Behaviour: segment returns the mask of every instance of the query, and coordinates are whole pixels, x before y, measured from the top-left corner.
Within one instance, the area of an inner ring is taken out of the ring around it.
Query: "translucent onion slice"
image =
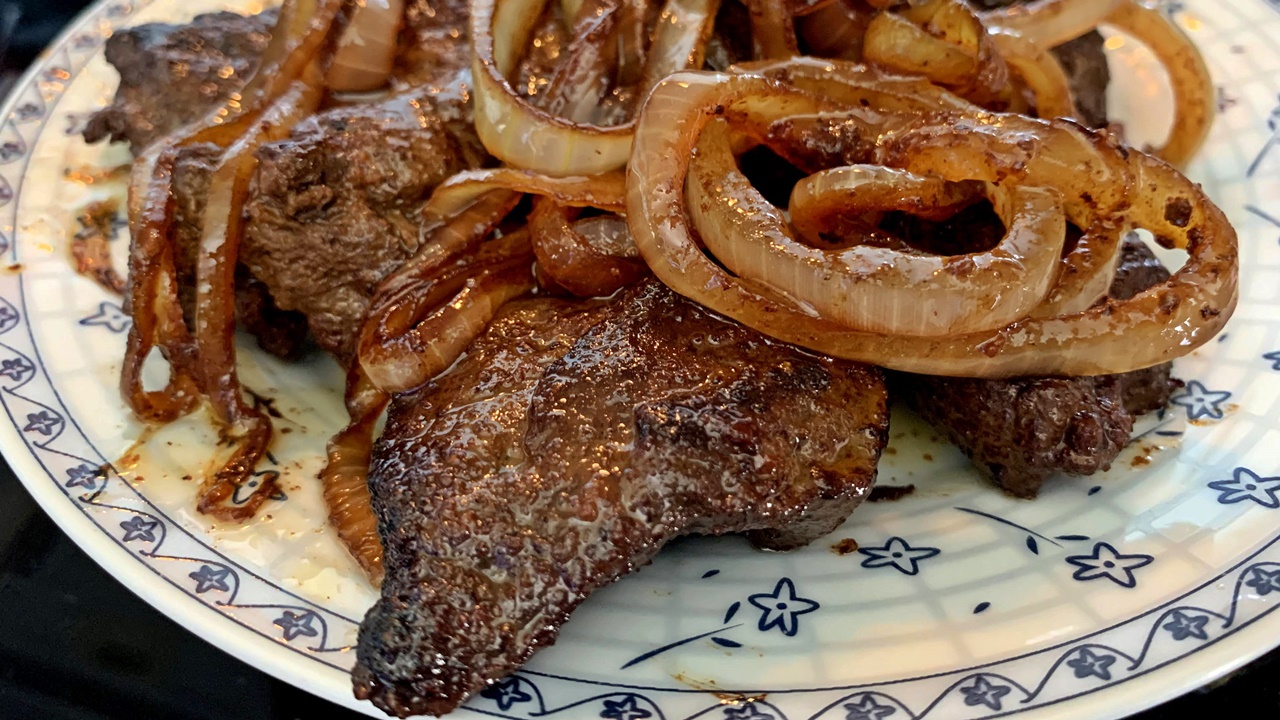
[[[728,112],[748,97],[759,103],[795,95],[796,91],[761,76],[685,72],[672,77],[657,87],[642,111],[629,172],[627,216],[640,253],[663,282],[689,298],[771,336],[827,354],[911,372],[980,377],[1005,377],[1030,374],[1086,375],[1125,372],[1154,365],[1185,354],[1210,340],[1223,326],[1236,305],[1238,274],[1236,235],[1223,213],[1195,186],[1169,166],[1142,153],[1130,152],[1126,160],[1137,187],[1146,188],[1128,213],[1130,223],[1150,230],[1170,246],[1187,249],[1190,259],[1171,279],[1126,301],[1106,301],[1083,312],[1049,319],[1023,319],[999,330],[931,338],[859,332],[817,316],[761,283],[730,275],[707,257],[689,227],[685,191],[689,164],[703,129],[721,107]],[[1060,150],[1050,142],[1042,151],[1051,156]]]
[[[1102,24],[1112,11],[1128,0],[1034,0],[1033,2],[985,12],[980,14],[983,24],[990,28],[1004,28],[1015,32],[1040,47],[1053,48],[1090,32]]]
[[[1167,70],[1175,99],[1175,113],[1170,134],[1162,145],[1149,151],[1177,167],[1183,167],[1195,156],[1207,137],[1216,114],[1216,90],[1204,59],[1190,39],[1162,10],[1148,7],[1135,0],[1124,0],[1106,19],[1106,23],[1146,45]]]
[[[442,221],[455,217],[485,194],[498,190],[535,194],[555,199],[561,205],[576,207],[589,207],[618,212],[622,211],[625,205],[625,173],[611,172],[589,177],[554,177],[516,168],[494,168],[459,172],[436,187],[423,211],[426,218]]]
[[[1069,78],[1053,53],[1014,33],[998,29],[990,36],[1011,71],[1034,96],[1036,116],[1043,118],[1067,117],[1072,118],[1080,117],[1072,96]]]
[[[472,5],[471,28],[474,53],[475,119],[477,134],[490,153],[508,164],[551,175],[591,175],[621,168],[627,161],[635,123],[606,127],[569,121],[531,105],[515,92],[508,79],[515,70],[548,0],[476,0]],[[669,0],[663,11],[648,54],[643,83],[654,83],[671,72],[700,64],[705,41],[710,34],[719,0]]]
[[[922,336],[938,336],[999,328],[1025,316],[1042,301],[1055,279],[1065,235],[1065,221],[1054,193],[1040,188],[987,186],[987,193],[1008,229],[998,247],[986,252],[944,257],[864,245],[826,251],[799,243],[781,213],[763,198],[736,166],[725,125],[717,121],[704,129],[686,187],[686,200],[693,226],[709,250],[733,273],[771,287],[821,317],[850,328],[872,332]],[[794,218],[830,213],[833,205],[850,215],[933,205],[956,205],[961,198],[942,180],[876,166],[842,167],[810,176],[797,185],[790,200]]]
[[[356,0],[355,7],[336,49],[324,84],[333,92],[365,92],[375,90],[386,85],[394,65],[398,38],[403,18],[403,0]]]

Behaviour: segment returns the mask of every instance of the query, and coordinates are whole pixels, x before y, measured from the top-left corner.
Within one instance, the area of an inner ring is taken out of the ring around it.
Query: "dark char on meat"
[[[726,321],[649,280],[611,301],[522,300],[509,304],[448,374],[395,402],[375,454],[369,483],[385,549],[386,574],[380,599],[361,625],[355,692],[393,715],[442,714],[520,666],[536,649],[553,643],[564,620],[590,593],[647,563],[668,540],[681,535],[748,532],[757,546],[792,549],[834,530],[869,493],[888,428],[885,387],[878,369],[808,354]]]

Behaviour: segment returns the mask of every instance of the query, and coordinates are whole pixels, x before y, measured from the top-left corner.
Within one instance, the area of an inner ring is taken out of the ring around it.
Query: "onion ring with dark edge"
[[[999,328],[1025,316],[1042,301],[1056,278],[1066,226],[1055,192],[1018,185],[1008,188],[987,184],[986,192],[1008,229],[999,246],[986,252],[944,257],[863,245],[825,251],[798,243],[783,215],[758,193],[736,166],[725,125],[715,121],[703,129],[685,190],[690,222],[709,250],[733,273],[767,285],[822,317],[841,325],[869,332],[933,336]],[[828,204],[849,215],[889,210],[915,211],[926,205],[956,205],[965,198],[944,180],[963,181],[964,177],[921,177],[899,170],[866,165],[832,169],[802,179],[791,195],[791,208],[805,226],[815,214],[826,214],[815,206]]]
[[[1237,300],[1238,262],[1236,236],[1225,216],[1200,190],[1164,162],[1130,150],[1126,162],[1137,186],[1145,190],[1128,213],[1132,224],[1149,229],[1170,246],[1186,248],[1190,259],[1171,279],[1124,302],[1107,300],[1082,312],[1049,319],[1024,319],[998,330],[933,339],[859,332],[808,313],[777,293],[749,279],[732,277],[706,257],[691,233],[683,200],[689,162],[703,128],[721,110],[728,111],[749,97],[757,101],[795,95],[797,91],[761,76],[687,72],[674,75],[656,88],[643,109],[628,174],[628,219],[641,254],[661,280],[683,295],[773,337],[837,357],[877,364],[894,369],[927,374],[1002,377],[1032,374],[1090,375],[1124,372],[1158,364],[1187,353],[1215,336],[1233,311]],[[1057,148],[1047,143],[1041,153],[1053,155]],[[1086,132],[1069,125],[1056,125],[1069,132]]]

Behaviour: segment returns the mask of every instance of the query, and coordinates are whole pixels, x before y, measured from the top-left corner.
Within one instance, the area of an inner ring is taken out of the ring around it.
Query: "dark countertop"
[[[0,637],[0,718],[31,720],[312,720],[347,720],[363,716],[327,703],[242,663],[191,634],[127,590],[84,554],[37,506],[4,462],[0,462]],[[1187,717],[1280,717],[1280,651],[1275,651],[1228,679],[1137,716],[1137,720],[1171,720]],[[83,4],[84,0],[27,0],[0,4],[0,92]]]

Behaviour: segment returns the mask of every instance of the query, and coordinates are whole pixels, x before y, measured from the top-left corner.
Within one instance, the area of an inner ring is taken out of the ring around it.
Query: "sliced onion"
[[[746,0],[750,15],[754,56],[758,59],[788,58],[799,54],[793,15],[786,0]]]
[[[363,92],[375,90],[386,85],[394,65],[398,38],[403,19],[403,0],[356,0],[354,10],[340,40],[325,80],[326,87],[335,92]]]
[[[548,0],[477,0],[472,4],[471,29],[474,52],[475,120],[477,134],[491,154],[511,165],[555,176],[598,174],[623,167],[629,154],[635,122],[605,127],[567,120],[535,107],[517,94],[509,82]],[[701,52],[714,18],[717,0],[669,0],[658,23],[644,73],[645,82],[654,82],[669,73],[701,61]]]
[[[850,328],[872,332],[934,336],[999,328],[1030,313],[1045,296],[1054,281],[1065,235],[1065,222],[1054,195],[1040,188],[988,186],[988,194],[1008,229],[1005,238],[991,251],[946,257],[910,253],[865,244],[828,252],[798,243],[780,212],[766,201],[737,168],[723,123],[713,123],[704,129],[686,186],[686,201],[693,226],[716,258],[735,274],[763,283],[823,318]],[[934,199],[953,206],[958,198],[948,197],[944,181],[880,167],[843,167],[810,176],[795,187],[790,206],[802,216],[814,214],[817,203],[835,203],[851,214],[918,207]]]
[[[472,71],[475,88],[475,123],[478,136],[490,153],[509,164],[552,175],[590,175],[617,169],[625,165],[633,131],[633,125],[606,127],[572,123],[533,106],[517,95],[508,80],[530,40],[534,26],[542,14],[547,0],[477,0],[472,4],[471,29],[474,54]]]
[[[380,586],[384,571],[382,559],[383,549],[369,495],[367,479],[377,421],[388,401],[388,397],[371,384],[357,361],[348,372],[345,402],[350,420],[349,424],[329,441],[327,448],[327,463],[320,473],[330,523],[343,543],[365,572],[374,587]]]
[[[252,474],[271,443],[272,427],[269,415],[244,401],[238,377],[234,339],[236,319],[234,297],[238,248],[243,235],[243,208],[253,170],[257,167],[256,150],[264,144],[287,137],[294,126],[317,110],[323,96],[319,63],[313,63],[304,77],[274,103],[220,158],[211,176],[201,227],[202,236],[197,261],[197,291],[195,311],[196,339],[203,389],[219,422],[232,428],[238,435],[231,456],[219,470],[203,479],[198,494],[197,510],[223,520],[242,521],[251,517],[276,490],[274,476],[264,475],[250,496],[238,504],[227,504]]]
[[[1163,145],[1149,151],[1175,166],[1184,167],[1195,155],[1207,137],[1216,114],[1216,91],[1204,59],[1187,35],[1161,10],[1147,7],[1135,0],[1123,0],[1106,19],[1105,23],[1127,34],[1147,46],[1167,70],[1174,94],[1175,113],[1170,134]]]
[[[575,212],[548,198],[536,199],[528,223],[532,246],[540,268],[561,288],[579,297],[606,297],[648,275],[648,269],[639,258],[625,220],[617,215],[598,216],[574,221]]]
[[[988,28],[1004,28],[1015,32],[1042,48],[1053,48],[1090,32],[1100,25],[1115,9],[1128,0],[1036,0],[1032,2],[984,12],[979,16]]]
[[[520,231],[485,244],[478,253],[440,268],[438,272],[416,286],[413,294],[399,293],[392,300],[379,302],[372,310],[361,334],[359,361],[370,382],[385,394],[396,394],[417,388],[449,367],[485,328],[502,304],[531,290],[535,286],[531,270],[533,259],[526,232]],[[388,318],[395,318],[395,324],[388,324]]]
[[[561,54],[557,65],[542,93],[543,100],[538,104],[550,114],[579,122],[591,121],[599,108],[600,103],[611,87],[618,54],[618,34],[621,11],[619,1],[604,2],[594,0],[583,5],[573,23],[570,34],[573,41]]]
[[[1066,117],[1080,118],[1074,102],[1068,77],[1054,54],[1024,38],[1011,32],[1000,30],[991,34],[991,38],[1011,71],[1034,96],[1036,115],[1042,118]]]
[[[1188,249],[1189,261],[1169,280],[1125,301],[1106,301],[1085,311],[1051,319],[1023,319],[998,330],[932,338],[860,332],[816,316],[761,283],[729,275],[707,257],[691,233],[684,196],[689,164],[702,131],[720,106],[728,111],[747,97],[760,99],[790,95],[796,92],[760,76],[681,72],[658,86],[643,109],[629,170],[628,217],[639,251],[660,279],[683,295],[773,337],[831,355],[911,372],[982,377],[1004,377],[1029,374],[1086,375],[1123,372],[1150,366],[1190,352],[1218,332],[1235,306],[1238,271],[1236,235],[1223,214],[1192,184],[1167,165],[1140,153],[1130,152],[1125,160],[1137,186],[1147,189],[1128,213],[1130,224],[1150,229],[1172,246]],[[1041,152],[1054,156],[1060,148],[1048,142]],[[1083,133],[1063,124],[1061,130]]]
[[[454,217],[481,196],[496,190],[530,193],[554,198],[559,204],[576,207],[592,207],[613,211],[621,211],[625,204],[625,188],[626,176],[621,172],[612,172],[590,177],[553,177],[529,171],[511,168],[496,168],[459,172],[436,187],[423,212],[428,219],[442,220]]]

